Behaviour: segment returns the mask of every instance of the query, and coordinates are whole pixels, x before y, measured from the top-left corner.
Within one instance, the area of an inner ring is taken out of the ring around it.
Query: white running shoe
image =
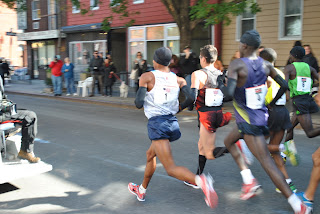
[[[240,150],[245,161],[248,165],[251,165],[254,161],[254,156],[249,149],[246,144],[244,140],[242,139],[241,139],[237,141],[236,144]]]
[[[72,94],[67,93],[66,96],[70,96]]]

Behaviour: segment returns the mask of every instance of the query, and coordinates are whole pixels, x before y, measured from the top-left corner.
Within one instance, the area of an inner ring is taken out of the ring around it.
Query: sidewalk
[[[120,91],[119,93],[119,88],[116,84],[113,88],[113,97],[104,97],[99,94],[93,97],[69,96],[65,96],[65,94],[62,96],[56,97],[51,93],[44,92],[47,87],[43,80],[32,80],[31,84],[23,83],[24,82],[18,83],[14,83],[6,84],[5,88],[5,92],[9,94],[19,94],[31,96],[45,97],[55,99],[62,100],[66,100],[76,102],[88,103],[104,105],[109,105],[117,107],[121,106],[129,108],[135,108],[134,101],[135,93],[134,88],[130,88],[129,91],[128,98],[119,98]],[[229,112],[234,113],[232,102],[224,103],[223,112]],[[312,115],[313,124],[320,127],[320,112]],[[181,114],[193,116],[197,115],[195,110],[191,112],[186,110],[184,110]],[[287,107],[290,112],[291,106],[289,103]]]

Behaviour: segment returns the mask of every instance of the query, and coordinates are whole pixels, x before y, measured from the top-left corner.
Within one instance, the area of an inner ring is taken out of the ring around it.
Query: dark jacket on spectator
[[[0,75],[3,76],[5,75],[3,74],[5,74],[9,75],[10,74],[9,71],[10,70],[9,65],[5,62],[3,63],[1,63],[0,66]]]
[[[303,61],[308,64],[308,65],[312,67],[318,72],[319,72],[319,68],[317,60],[312,54],[307,54],[309,55],[305,55],[303,58]]]
[[[94,75],[102,75],[104,72],[104,65],[103,65],[104,63],[102,58],[98,56],[97,58],[94,57],[91,59],[89,67],[91,71]]]
[[[133,68],[133,69],[137,69],[138,71],[137,77],[139,78],[141,75],[147,71],[147,61],[145,60],[141,60],[146,62],[142,65],[141,66],[141,62],[136,64],[135,62]]]
[[[193,71],[198,70],[199,60],[199,59],[196,55],[196,54],[192,52],[189,57],[190,58],[186,59],[186,55],[182,55],[180,58],[181,72],[183,77],[187,76],[188,75],[192,74]]]
[[[104,76],[105,74],[105,86],[112,86],[116,80],[115,76],[109,73],[112,72],[116,73],[116,67],[115,67],[113,62],[110,62],[107,66],[106,64],[104,69],[105,71]]]

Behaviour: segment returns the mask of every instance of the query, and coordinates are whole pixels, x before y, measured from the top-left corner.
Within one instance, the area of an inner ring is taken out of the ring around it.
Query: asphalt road
[[[208,161],[205,172],[210,172],[215,181],[214,185],[219,197],[219,204],[216,210],[210,210],[205,204],[202,191],[193,189],[186,186],[181,182],[168,176],[160,163],[157,164],[157,169],[148,189],[145,202],[138,202],[135,197],[128,191],[127,186],[129,182],[141,183],[143,176],[145,161],[145,153],[150,143],[147,136],[146,119],[142,111],[129,108],[123,108],[80,103],[18,95],[10,95],[10,99],[14,100],[20,108],[26,108],[34,111],[38,114],[39,122],[39,133],[37,137],[42,139],[35,144],[35,152],[44,161],[53,165],[53,171],[37,176],[14,181],[10,184],[0,185],[0,191],[11,190],[0,195],[0,214],[19,214],[70,213],[76,214],[129,213],[155,214],[160,213],[225,213],[229,214],[274,213],[286,214],[293,213],[285,198],[275,192],[275,187],[257,162],[251,166],[254,175],[262,185],[264,192],[260,195],[247,201],[239,200],[242,182],[239,170],[230,155],[212,161]],[[174,158],[177,164],[186,166],[194,172],[197,164],[197,149],[198,131],[196,117],[179,115],[182,137],[179,141],[172,143],[172,150]],[[302,162],[298,167],[293,167],[287,162],[287,169],[298,189],[304,190],[308,183],[312,165],[311,154],[319,147],[319,137],[309,140],[302,131],[297,131],[295,137]],[[218,129],[217,136],[217,145],[221,145],[224,138],[234,124]],[[320,213],[319,199],[320,194],[318,190],[315,201],[315,213]]]

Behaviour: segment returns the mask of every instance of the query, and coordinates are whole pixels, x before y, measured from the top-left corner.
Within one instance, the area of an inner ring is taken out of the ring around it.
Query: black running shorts
[[[237,123],[238,128],[240,133],[243,135],[245,134],[246,135],[261,136],[267,136],[269,135],[269,131],[267,126],[262,126],[252,125],[245,122],[239,122],[241,123]]]
[[[293,106],[294,112],[298,115],[309,114],[316,113],[320,110],[319,109],[312,96],[307,94],[305,95],[301,95],[293,97]]]
[[[288,111],[285,106],[279,106],[275,105],[272,109],[267,112],[269,112],[268,125],[269,130],[272,131],[277,132],[281,130],[286,130],[292,127],[292,125],[290,121],[290,116]]]

